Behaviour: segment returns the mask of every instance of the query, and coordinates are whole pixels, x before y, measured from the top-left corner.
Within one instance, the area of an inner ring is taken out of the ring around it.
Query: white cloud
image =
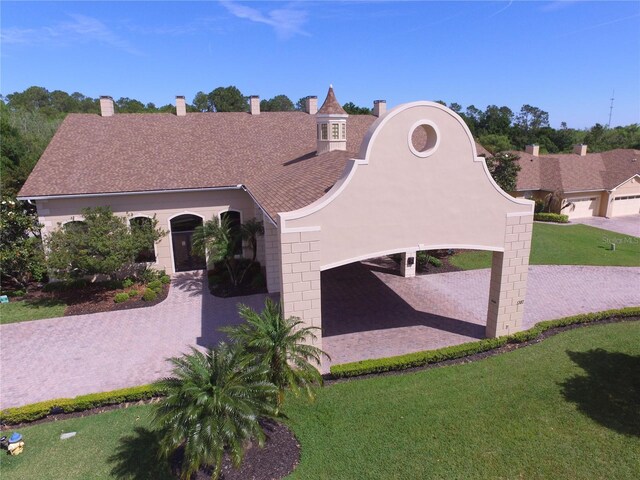
[[[102,22],[95,18],[78,14],[69,14],[70,21],[61,22],[51,26],[47,26],[35,29],[24,29],[15,27],[3,29],[0,35],[1,43],[10,44],[37,45],[45,44],[65,46],[80,42],[95,42],[114,47],[134,55],[141,55],[140,51],[110,29]]]
[[[282,8],[269,11],[266,15],[254,8],[243,5],[230,1],[224,1],[220,2],[230,13],[236,17],[249,20],[253,22],[265,24],[273,27],[279,37],[283,39],[289,38],[295,35],[302,35],[309,36],[309,33],[303,30],[302,26],[307,22],[308,16],[306,11],[290,8]]]

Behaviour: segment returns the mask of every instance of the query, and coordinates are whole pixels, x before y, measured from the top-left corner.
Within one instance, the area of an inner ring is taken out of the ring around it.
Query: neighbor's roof
[[[517,191],[536,190],[554,191],[559,190],[566,192],[596,190],[611,190],[635,175],[640,174],[640,151],[631,149],[617,149],[600,153],[587,153],[584,157],[577,154],[561,154],[547,155],[536,157],[524,152],[513,152],[520,156],[519,162],[521,169],[518,175],[517,186]]]

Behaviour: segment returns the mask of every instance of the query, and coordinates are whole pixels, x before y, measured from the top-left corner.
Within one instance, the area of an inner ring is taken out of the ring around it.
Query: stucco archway
[[[487,312],[486,335],[491,337],[512,333],[521,329],[533,217],[533,202],[512,197],[498,187],[490,176],[483,158],[477,156],[474,140],[463,120],[451,110],[439,104],[424,101],[405,104],[389,111],[372,125],[364,139],[358,157],[349,161],[341,178],[326,195],[307,207],[277,215],[281,255],[281,293],[285,316],[298,316],[310,325],[321,327],[320,271],[393,252],[404,251],[408,258],[417,251],[450,248],[489,250],[493,255],[490,295]],[[425,138],[416,146],[416,130]],[[320,154],[315,161],[323,161]]]

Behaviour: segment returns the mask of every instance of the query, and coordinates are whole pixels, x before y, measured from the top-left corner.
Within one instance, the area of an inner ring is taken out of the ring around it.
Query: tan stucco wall
[[[243,222],[255,216],[256,212],[254,202],[244,190],[218,190],[212,191],[122,195],[112,196],[41,200],[36,201],[40,221],[44,226],[44,234],[62,224],[72,220],[82,220],[81,210],[87,207],[110,206],[116,214],[133,216],[147,216],[151,217],[155,214],[160,228],[170,232],[170,219],[181,214],[194,214],[202,217],[205,221],[225,211],[232,210],[240,211]],[[156,268],[165,269],[167,273],[174,273],[171,246],[171,237],[169,233],[156,245]]]
[[[324,197],[310,207],[282,215],[283,232],[321,227],[322,249],[320,255],[321,268],[325,269],[359,259],[395,251],[418,250],[451,247],[499,250],[504,248],[505,214],[532,211],[533,202],[515,199],[500,190],[490,178],[483,159],[476,157],[475,144],[465,125],[450,111],[425,101],[402,109],[399,113],[393,110],[377,120],[371,128],[372,136],[368,144],[368,152],[361,152],[361,160],[351,163],[340,182]],[[428,119],[438,127],[440,142],[436,151],[426,158],[418,157],[409,150],[408,139],[411,127],[422,119]],[[323,161],[320,155],[316,161]]]
[[[444,248],[484,249],[495,251],[487,315],[487,336],[497,336],[521,330],[531,240],[534,202],[514,198],[499,188],[489,174],[483,158],[477,157],[474,140],[462,119],[446,107],[430,102],[418,102],[397,107],[378,119],[370,128],[357,159],[351,160],[340,179],[326,195],[310,206],[293,212],[280,212],[278,222],[282,256],[281,290],[284,315],[300,317],[307,325],[320,327],[322,323],[320,271],[367,258],[393,253]],[[427,140],[432,149],[420,153],[410,146],[413,129],[421,124],[430,125]],[[321,347],[321,337],[314,342]],[[314,161],[323,161],[320,154]]]

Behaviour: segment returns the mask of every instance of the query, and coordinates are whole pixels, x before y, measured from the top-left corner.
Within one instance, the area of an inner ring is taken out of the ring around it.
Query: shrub
[[[69,413],[103,406],[143,400],[163,395],[164,391],[156,386],[152,385],[141,386],[100,393],[84,395],[73,398],[64,398],[51,400],[25,406],[5,409],[0,412],[0,422],[4,424],[14,424],[33,421],[44,418],[53,412]]]
[[[435,257],[431,256],[429,256],[427,260],[429,264],[430,264],[435,267],[441,267],[442,265],[442,261],[439,259]]]
[[[164,284],[169,284],[171,280],[169,275],[162,275],[160,278],[161,283]]]
[[[152,301],[156,299],[157,298],[157,294],[154,290],[150,289],[146,289],[142,297],[144,301]]]
[[[114,302],[117,303],[122,303],[128,300],[129,298],[129,294],[125,292],[120,292],[122,293],[117,293],[114,298]]]
[[[543,200],[537,199],[535,201],[534,214],[542,213],[542,210],[543,212],[545,206],[545,202]]]
[[[147,288],[152,290],[158,293],[162,290],[162,282],[159,280],[155,280],[148,283]]]
[[[136,297],[139,293],[138,291],[134,289],[135,290],[130,290],[128,293],[128,297],[131,298],[132,298]]]
[[[560,223],[568,223],[569,219],[567,215],[563,214],[547,213],[537,213],[533,215],[535,221],[551,222]]]
[[[17,290],[15,290],[13,291],[7,292],[7,296],[12,297],[21,297],[25,295],[26,293],[26,291],[21,289]]]
[[[589,323],[615,317],[627,317],[640,316],[640,307],[628,307],[622,309],[583,314],[538,323],[533,328],[510,335],[497,338],[487,339],[439,349],[414,353],[392,357],[360,361],[332,366],[330,372],[335,377],[350,377],[390,371],[396,371],[459,358],[495,349],[505,345],[523,343],[534,339],[547,330],[577,324]]]
[[[130,288],[132,285],[133,287],[134,281],[131,279],[128,278],[122,281],[122,287],[125,288]]]

